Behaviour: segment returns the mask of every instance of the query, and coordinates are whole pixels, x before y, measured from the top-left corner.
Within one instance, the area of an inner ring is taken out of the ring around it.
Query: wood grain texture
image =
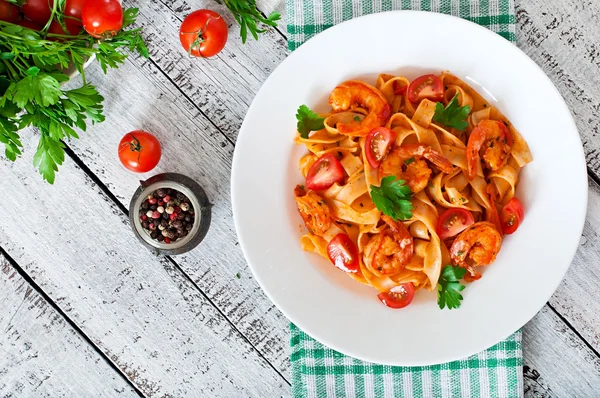
[[[581,341],[547,305],[523,328],[524,378],[525,396],[533,398],[566,397],[590,398],[598,396],[598,386],[600,386],[600,358]]]
[[[21,212],[10,212],[0,223],[0,244],[14,259],[79,327],[145,395],[164,397],[197,396],[199,390],[206,396],[278,396],[287,393],[288,385],[195,287],[182,274],[170,261],[155,257],[139,245],[130,230],[127,218],[71,160],[66,161],[54,186],[43,183],[28,163],[33,160],[29,150],[20,162],[13,163],[0,159],[0,192],[11,192],[11,198],[24,209],[31,209],[24,218]],[[25,137],[25,145],[30,148],[34,140]]]
[[[144,176],[136,175],[124,169],[116,158],[115,149],[124,133],[140,128],[156,134],[163,146],[162,159],[157,168],[145,177],[162,172],[178,172],[189,176],[201,184],[213,204],[212,223],[208,235],[198,248],[187,254],[175,257],[175,260],[194,282],[282,374],[286,375],[289,368],[288,351],[288,321],[265,296],[250,272],[237,242],[230,201],[230,172],[234,146],[201,114],[192,105],[154,64],[140,59],[131,59],[118,70],[111,71],[106,77],[96,65],[89,68],[87,75],[107,97],[105,103],[107,114],[112,116],[85,134],[85,139],[72,142],[72,148],[91,171],[101,179],[124,206],[128,207],[131,196]],[[237,272],[242,276],[236,279]]]
[[[556,86],[564,98],[574,117],[581,136],[589,168],[599,177],[600,173],[600,31],[600,3],[594,0],[556,0],[552,1],[534,0],[516,0],[517,32],[518,46],[540,66]],[[558,138],[561,132],[548,132],[549,137]]]
[[[112,369],[102,356],[89,345],[86,340],[71,327],[58,312],[53,309],[17,272],[0,253],[0,397],[73,397],[96,396],[126,398],[139,396],[124,379]]]

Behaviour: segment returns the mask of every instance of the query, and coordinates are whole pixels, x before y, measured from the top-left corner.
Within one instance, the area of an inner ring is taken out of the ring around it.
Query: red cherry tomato
[[[70,35],[75,36],[79,34],[81,30],[82,26],[81,24],[74,20],[65,19],[64,21],[66,25],[67,31],[66,33],[63,28],[58,21],[53,21],[48,29],[48,33],[60,35]],[[48,39],[52,39],[51,35]]]
[[[0,0],[0,20],[8,22],[16,22],[19,18],[19,12],[20,8],[14,4],[9,3],[5,0]]]
[[[120,142],[118,150],[120,160],[125,168],[135,172],[142,173],[152,170],[158,163],[161,157],[161,147],[159,142],[155,136],[149,133],[140,130],[136,130],[125,135]]]
[[[374,169],[378,167],[383,159],[387,154],[396,140],[396,133],[393,131],[385,127],[379,127],[370,131],[366,136],[365,145],[366,157],[369,164]]]
[[[504,234],[510,234],[514,233],[522,222],[524,218],[524,209],[520,201],[516,198],[512,198],[503,208],[501,211],[501,223]]]
[[[331,262],[338,268],[345,272],[352,273],[357,273],[359,268],[358,251],[355,245],[349,237],[345,233],[340,233],[333,238],[329,243],[327,247],[327,252]]]
[[[443,212],[438,219],[437,228],[437,235],[443,240],[457,235],[471,225],[474,224],[474,218],[471,212],[467,210],[459,208],[450,208]]]
[[[83,8],[87,0],[67,0],[65,4],[64,13],[65,16],[72,17],[81,21]],[[70,19],[74,21],[74,19],[69,18],[65,18],[66,21]]]
[[[81,15],[83,26],[87,33],[96,38],[109,38],[115,35],[122,28],[123,22],[123,10],[119,0],[87,0],[83,6]]]
[[[408,98],[410,102],[417,103],[423,99],[427,98],[433,101],[441,101],[443,98],[443,85],[441,80],[436,76],[432,74],[428,74],[417,78],[408,86]]]
[[[327,189],[337,182],[338,183],[342,181],[344,176],[344,171],[342,166],[338,160],[331,154],[325,154],[312,165],[307,174],[306,181],[306,187],[311,190],[318,191]]]
[[[215,55],[223,49],[226,43],[228,36],[227,24],[220,14],[210,10],[203,9],[192,12],[185,18],[181,25],[179,34],[181,43],[184,49],[191,55],[198,57],[210,57]]]
[[[42,26],[39,25],[32,21],[26,20],[22,20],[17,22],[18,25],[37,31],[41,31],[42,27]]]
[[[415,289],[413,284],[409,282],[395,287],[387,292],[381,293],[377,296],[381,302],[385,305],[390,308],[397,309],[403,308],[409,305],[412,301],[414,297]]]
[[[51,10],[53,6],[53,0],[27,0],[27,2],[23,5],[22,10],[25,16],[36,23],[44,26],[48,21],[52,15]]]

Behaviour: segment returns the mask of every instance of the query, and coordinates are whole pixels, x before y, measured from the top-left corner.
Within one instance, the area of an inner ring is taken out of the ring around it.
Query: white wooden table
[[[0,237],[0,397],[109,397],[290,396],[290,367],[288,359],[288,322],[264,295],[248,269],[236,239],[230,203],[229,175],[236,136],[244,115],[261,83],[287,55],[285,24],[242,46],[236,25],[224,8],[209,0],[159,1],[126,0],[124,4],[141,8],[140,18],[150,49],[150,60],[130,57],[121,68],[103,76],[97,64],[88,68],[88,75],[105,97],[106,121],[83,134],[81,140],[68,143],[68,156],[53,187],[43,182],[30,165],[37,140],[32,130],[24,134],[25,156],[14,164],[0,157],[0,193],[3,200]],[[578,252],[566,277],[547,305],[524,329],[525,390],[528,397],[597,397],[600,391],[600,156],[600,8],[594,0],[521,0],[517,2],[518,45],[545,70],[565,98],[576,119],[586,153],[589,176],[589,202],[587,220]],[[135,240],[128,223],[127,206],[140,178],[121,167],[115,151],[122,135],[137,128],[156,133],[163,145],[163,159],[154,173],[170,171],[184,173],[202,184],[214,204],[213,222],[206,240],[191,253],[171,258],[155,258]],[[230,38],[224,51],[213,60],[190,59],[180,47],[177,32],[183,16],[198,8],[212,8],[222,12],[230,26]],[[264,12],[284,11],[282,0],[261,0],[258,7]],[[560,131],[548,131],[548,140],[559,139]]]

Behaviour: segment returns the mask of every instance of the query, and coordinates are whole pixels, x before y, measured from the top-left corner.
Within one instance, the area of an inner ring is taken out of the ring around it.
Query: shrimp
[[[329,98],[329,103],[334,111],[346,111],[353,107],[358,106],[367,109],[369,113],[360,123],[338,123],[337,127],[338,133],[354,136],[365,136],[374,128],[379,127],[385,124],[391,115],[391,108],[387,101],[381,92],[374,87],[361,81],[351,80],[338,85],[332,92]]]
[[[489,222],[477,222],[462,232],[458,236],[454,241],[450,249],[450,255],[453,263],[465,268],[470,272],[472,279],[478,279],[480,276],[472,267],[491,264],[496,258],[501,246],[502,238],[500,234],[493,224]]]
[[[369,241],[365,247],[363,260],[367,266],[378,273],[383,276],[396,274],[402,270],[405,265],[409,263],[413,255],[414,249],[414,241],[407,228],[403,223],[396,222],[388,216],[383,215],[382,219],[388,224],[389,228],[373,236]]]
[[[422,158],[428,160],[445,173],[451,173],[454,165],[444,156],[430,147],[422,144],[412,144],[393,149],[382,162],[379,168],[379,178],[381,179],[389,175],[393,175],[405,181],[413,193],[417,193],[424,189],[427,185],[432,172],[427,163]]]
[[[466,153],[467,165],[467,177],[471,180],[477,175],[477,165],[482,156],[485,166],[490,170],[495,171],[499,169],[507,162],[512,146],[512,138],[508,129],[504,123],[500,121],[487,119],[481,121],[473,130],[470,135],[468,140]]]
[[[297,185],[294,191],[298,210],[309,232],[318,236],[323,236],[324,234],[332,225],[331,214],[329,207],[324,199],[317,193],[313,191],[306,191],[303,186]]]

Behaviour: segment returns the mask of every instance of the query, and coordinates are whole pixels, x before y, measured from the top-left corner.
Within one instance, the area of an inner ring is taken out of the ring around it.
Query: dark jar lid
[[[203,240],[207,233],[211,222],[211,209],[212,205],[209,201],[203,188],[193,180],[186,176],[176,173],[162,173],[154,176],[145,181],[140,181],[140,186],[134,194],[131,200],[129,210],[129,218],[134,233],[140,242],[157,254],[173,255],[185,253],[193,249]],[[160,188],[169,188],[180,192],[187,197],[195,210],[193,226],[189,234],[171,243],[160,242],[152,238],[149,233],[142,226],[139,215],[141,205],[149,192],[151,193]]]

